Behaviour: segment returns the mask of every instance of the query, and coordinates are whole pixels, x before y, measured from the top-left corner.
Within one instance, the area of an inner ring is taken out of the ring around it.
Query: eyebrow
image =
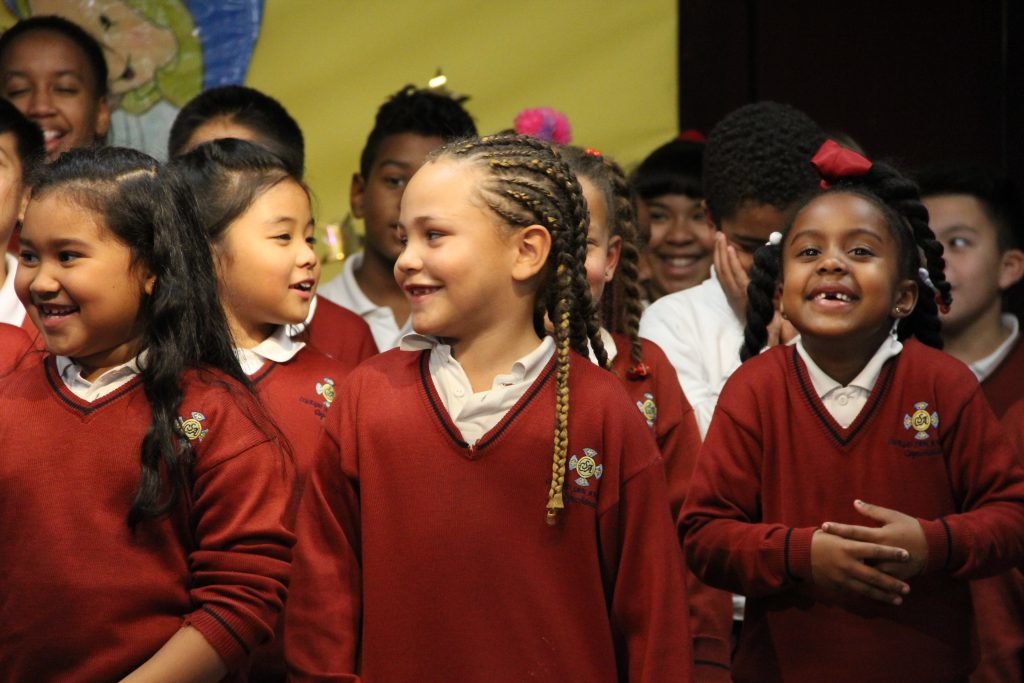
[[[83,75],[77,71],[72,69],[67,69],[56,72],[56,77],[70,76],[84,83],[85,79]],[[13,77],[32,78],[27,71],[13,69],[4,71],[4,76],[5,80]]]
[[[878,239],[883,239],[877,230],[864,227],[853,228],[848,234],[859,236],[864,236],[864,235]],[[807,236],[814,237],[820,237],[824,235],[823,231],[815,228],[806,228],[792,234],[789,239],[794,240],[799,237]]]
[[[391,159],[386,159],[379,162],[378,167],[382,167],[390,165],[399,167],[404,170],[410,168],[411,168],[412,164],[404,161]]]
[[[84,248],[91,246],[88,242],[74,238],[63,238],[53,240],[48,243],[48,246],[53,249],[61,249],[69,247]],[[33,241],[22,237],[19,240],[19,244],[27,246],[34,246]]]

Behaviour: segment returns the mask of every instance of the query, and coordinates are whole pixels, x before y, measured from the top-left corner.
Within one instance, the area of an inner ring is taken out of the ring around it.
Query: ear
[[[106,96],[102,96],[98,102],[96,122],[94,133],[98,139],[102,139],[107,133],[110,126],[110,120],[111,114],[109,104]]]
[[[146,295],[148,296],[152,295],[157,279],[155,274],[149,274],[144,281],[143,286]]]
[[[781,282],[776,283],[773,295],[773,302],[775,307],[779,314],[783,319],[787,319],[784,310],[784,306],[782,296],[783,290],[783,286]]]
[[[916,304],[919,295],[917,283],[912,280],[907,279],[898,283],[893,302],[892,308],[890,313],[892,318],[899,319],[904,318],[910,315]]]
[[[607,257],[604,281],[609,282],[613,279],[621,256],[622,246],[622,238],[619,236],[614,236],[610,238],[607,249]]]
[[[1001,259],[998,280],[998,286],[1000,290],[1005,291],[1021,280],[1024,275],[1024,251],[1017,249],[1009,249],[1001,255]]]
[[[515,259],[512,271],[512,278],[520,283],[530,279],[542,271],[547,261],[552,245],[551,236],[547,229],[539,225],[532,225],[515,232],[512,238],[515,251]]]
[[[350,205],[353,216],[360,219],[364,218],[364,203],[366,183],[359,172],[353,174],[350,189]]]

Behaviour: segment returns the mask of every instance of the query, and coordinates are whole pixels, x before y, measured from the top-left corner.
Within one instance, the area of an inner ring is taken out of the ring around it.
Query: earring
[[[901,314],[903,313],[903,309],[901,307],[897,306],[896,308],[895,306],[894,312],[897,314]]]

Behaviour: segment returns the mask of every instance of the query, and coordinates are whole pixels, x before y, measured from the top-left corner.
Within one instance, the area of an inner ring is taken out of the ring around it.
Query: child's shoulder
[[[905,374],[926,376],[944,384],[956,384],[968,388],[975,388],[979,385],[976,376],[965,363],[945,352],[929,346],[914,338],[904,340],[901,354]]]

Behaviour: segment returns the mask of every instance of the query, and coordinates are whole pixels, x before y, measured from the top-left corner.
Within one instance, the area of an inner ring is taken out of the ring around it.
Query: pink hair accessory
[[[826,140],[812,158],[811,162],[817,170],[822,179],[820,185],[821,189],[826,189],[841,179],[865,175],[872,168],[872,162],[858,153],[842,146],[832,140]]]
[[[549,107],[539,107],[522,110],[515,118],[514,127],[516,133],[536,137],[553,144],[566,145],[571,141],[571,128],[567,116],[563,113]]]

